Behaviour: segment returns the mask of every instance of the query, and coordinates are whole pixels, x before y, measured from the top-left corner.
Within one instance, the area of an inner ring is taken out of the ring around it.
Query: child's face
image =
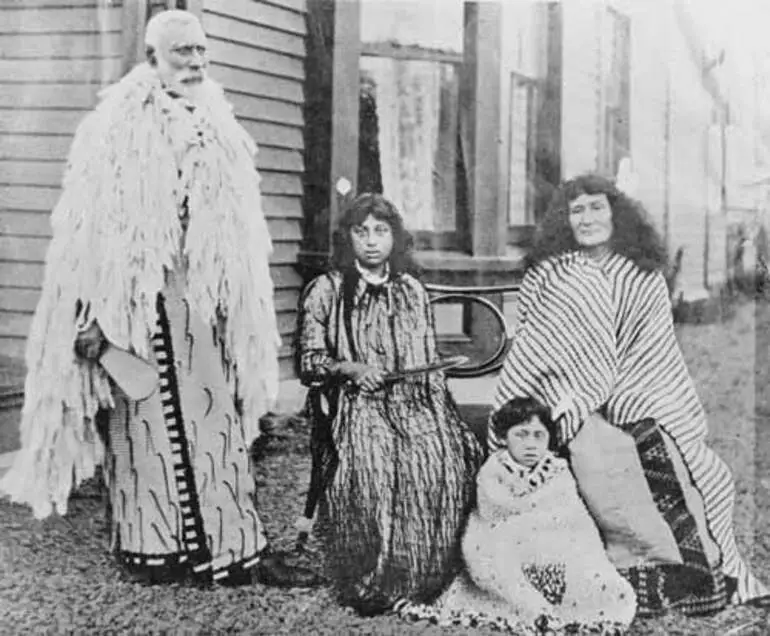
[[[506,438],[509,454],[517,463],[530,468],[536,466],[547,450],[550,437],[548,431],[541,421],[539,417],[535,415],[525,422],[512,427],[508,430]]]
[[[360,225],[351,227],[351,238],[353,250],[356,258],[363,267],[369,269],[377,269],[384,265],[389,258],[393,248],[394,239],[391,226],[385,221],[379,220],[370,215]]]

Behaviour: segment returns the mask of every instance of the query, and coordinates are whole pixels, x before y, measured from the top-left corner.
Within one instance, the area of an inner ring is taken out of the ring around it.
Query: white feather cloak
[[[93,423],[98,407],[112,405],[111,386],[100,366],[78,360],[74,354],[77,300],[90,304],[90,311],[112,343],[147,359],[151,356],[150,337],[156,324],[156,296],[163,289],[165,272],[180,262],[186,263],[188,279],[187,301],[213,327],[223,315],[226,353],[235,368],[247,435],[258,436],[258,418],[271,408],[278,392],[278,336],[268,258],[272,248],[261,204],[258,174],[254,166],[255,143],[237,122],[221,88],[210,79],[203,82],[193,115],[164,91],[154,71],[144,63],[102,93],[100,104],[79,125],[70,153],[61,196],[52,214],[53,238],[48,251],[42,293],[30,330],[26,355],[27,371],[21,426],[22,447],[11,470],[0,483],[0,492],[32,507],[37,518],[47,517],[54,509],[64,515],[70,490],[92,475],[104,454]],[[186,199],[190,221],[184,239],[178,211]]]

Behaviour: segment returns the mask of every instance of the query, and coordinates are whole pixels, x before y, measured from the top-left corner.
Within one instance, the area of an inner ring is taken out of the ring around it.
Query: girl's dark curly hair
[[[550,435],[548,449],[555,452],[558,448],[558,438],[556,426],[551,416],[550,409],[533,398],[529,397],[518,397],[510,400],[491,415],[491,424],[495,435],[501,440],[505,440],[510,429],[516,426],[527,423],[532,417],[537,416]]]
[[[394,241],[389,261],[391,276],[404,272],[419,276],[420,269],[413,259],[413,238],[404,226],[403,220],[394,204],[380,194],[364,193],[358,195],[346,208],[333,239],[332,268],[344,271],[354,270],[355,257],[352,245],[351,229],[365,221],[368,216],[387,223],[392,230]]]
[[[528,268],[534,266],[546,259],[580,249],[569,222],[569,203],[583,194],[605,194],[612,210],[613,233],[610,242],[612,251],[631,260],[643,271],[662,271],[667,267],[668,259],[667,252],[662,239],[650,221],[646,211],[641,203],[629,197],[619,190],[611,180],[596,174],[587,173],[565,182],[556,190],[547,212],[537,231],[534,246],[527,259]]]

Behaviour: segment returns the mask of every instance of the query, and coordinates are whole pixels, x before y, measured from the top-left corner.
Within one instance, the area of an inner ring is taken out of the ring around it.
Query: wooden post
[[[764,512],[770,504],[770,447],[770,375],[768,371],[770,367],[770,302],[766,289],[769,281],[765,279],[756,283],[761,291],[755,294],[754,321],[755,354],[754,367],[754,426],[753,461],[754,465],[753,486],[753,503],[754,515],[753,522],[754,544],[761,545],[767,538],[767,520]],[[764,278],[767,274],[761,270],[756,273]],[[764,246],[760,245],[757,253],[765,251]]]
[[[499,195],[499,152],[502,144],[500,120],[501,82],[500,72],[502,7],[496,2],[465,2],[465,37],[462,87],[460,96],[462,112],[461,130],[468,175],[470,249],[472,256],[499,256],[505,252],[507,222],[505,206]]]
[[[336,228],[341,214],[340,200],[336,190],[337,181],[343,178],[348,180],[352,186],[352,193],[357,193],[359,133],[359,86],[361,42],[360,31],[360,0],[337,0],[335,4],[334,19],[333,69],[332,88],[332,136],[330,182],[330,213],[329,220],[331,233]]]
[[[360,0],[314,0],[308,3],[307,23],[306,94],[304,113],[305,174],[303,199],[304,217],[303,231],[304,245],[299,257],[299,269],[305,278],[313,277],[326,268],[332,248],[332,238],[340,217],[340,200],[335,188],[337,180],[344,178],[348,180],[355,192],[358,170],[360,34]]]
[[[498,2],[465,2],[464,27],[463,78],[460,94],[461,118],[461,137],[468,176],[468,214],[467,227],[470,234],[469,246],[472,257],[498,257],[505,253],[507,241],[507,212],[506,199],[500,192],[501,149],[505,127],[501,125],[501,39],[502,7]],[[466,327],[472,339],[486,351],[495,346],[494,331],[490,329],[487,312],[474,305],[468,310]],[[503,300],[502,293],[485,296],[501,308]]]

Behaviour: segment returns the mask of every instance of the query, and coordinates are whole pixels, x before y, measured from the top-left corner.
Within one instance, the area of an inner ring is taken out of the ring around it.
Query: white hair
[[[153,16],[147,23],[145,33],[145,46],[157,50],[160,45],[161,37],[170,25],[175,24],[194,24],[203,30],[199,20],[193,13],[184,10],[174,9],[160,12]]]

